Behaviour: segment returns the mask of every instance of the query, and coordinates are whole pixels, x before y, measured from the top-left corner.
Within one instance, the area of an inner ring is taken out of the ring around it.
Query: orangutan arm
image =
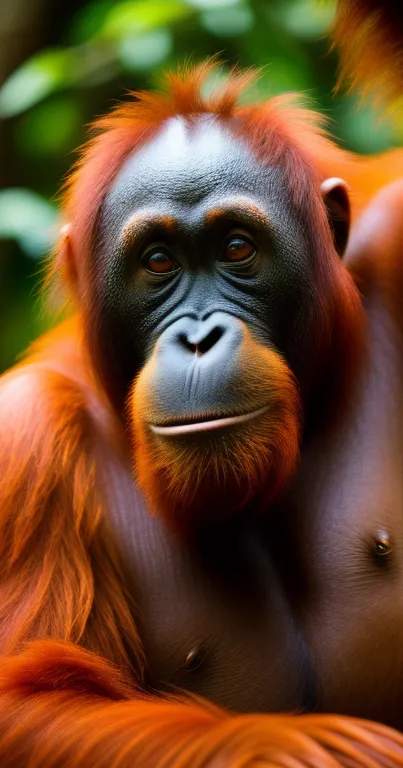
[[[368,722],[333,716],[317,715],[304,716],[258,715],[233,716],[207,703],[153,698],[131,690],[120,673],[101,659],[77,647],[44,641],[32,645],[20,655],[2,659],[0,682],[0,761],[3,768],[119,768],[254,768],[266,766],[289,768],[334,768],[340,766],[403,766],[403,737],[396,732]]]

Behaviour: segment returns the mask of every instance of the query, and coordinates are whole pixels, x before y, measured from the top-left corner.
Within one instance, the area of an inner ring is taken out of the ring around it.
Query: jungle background
[[[155,87],[162,71],[218,53],[223,64],[216,77],[223,77],[227,69],[234,65],[262,67],[261,77],[249,93],[249,99],[262,99],[287,90],[305,92],[319,111],[331,118],[331,132],[344,147],[363,153],[374,153],[403,142],[396,125],[379,116],[370,102],[344,93],[333,94],[337,73],[337,53],[331,52],[327,34],[333,19],[335,3],[331,0],[119,0],[67,0],[0,0],[0,372],[13,363],[30,342],[52,323],[52,317],[45,311],[39,289],[45,260],[58,232],[57,194],[64,177],[75,158],[75,149],[84,141],[86,124],[125,97],[129,90]]]

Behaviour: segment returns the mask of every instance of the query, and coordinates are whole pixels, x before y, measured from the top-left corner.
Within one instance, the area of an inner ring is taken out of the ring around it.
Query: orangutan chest
[[[291,505],[283,524],[288,533],[286,548],[293,553],[297,567],[293,577],[283,569],[282,576],[313,660],[314,667],[321,682],[320,705],[323,710],[376,719],[401,728],[403,724],[403,656],[401,651],[403,634],[403,420],[387,420],[385,411],[372,419],[368,418],[360,428],[352,429],[328,453],[328,464],[321,467],[317,451],[304,463],[292,494]]]
[[[279,578],[259,540],[245,535],[233,539],[228,531],[225,537],[215,532],[216,541],[206,542],[205,548],[192,553],[182,551],[177,542],[158,539],[153,563],[143,561],[143,577],[137,571],[138,622],[153,686],[171,689],[177,687],[202,695],[219,704],[240,711],[280,711],[314,706],[316,693],[313,672],[307,648],[285,598]],[[137,568],[142,567],[138,559]]]

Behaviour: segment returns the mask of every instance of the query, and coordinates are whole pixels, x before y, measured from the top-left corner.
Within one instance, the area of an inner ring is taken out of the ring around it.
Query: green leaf
[[[102,28],[99,34],[103,37],[117,39],[132,34],[139,34],[155,28],[169,24],[189,16],[191,12],[188,6],[180,0],[138,0],[133,2],[125,2],[116,4],[112,10],[107,14]]]
[[[147,70],[165,60],[172,49],[172,36],[169,30],[165,29],[157,29],[142,35],[129,35],[122,38],[118,45],[118,56],[121,63],[124,68],[130,70]]]
[[[254,17],[252,11],[247,7],[242,6],[236,7],[211,8],[203,12],[201,16],[202,27],[216,35],[224,37],[234,37],[249,31],[253,27],[254,21]]]
[[[45,255],[55,242],[57,235],[57,224],[58,216],[56,207],[52,205],[44,198],[30,190],[21,188],[11,188],[0,191],[0,239],[15,239],[24,251],[33,258],[38,258]]]
[[[115,0],[94,0],[88,3],[74,13],[71,29],[70,39],[75,44],[80,44],[88,42],[92,38],[97,36],[101,30],[105,21],[105,17],[116,4]]]
[[[370,100],[360,100],[355,94],[347,97],[343,100],[338,116],[338,122],[341,128],[343,137],[354,151],[366,154],[378,153],[384,151],[393,144],[394,135],[392,123],[376,111]]]
[[[225,7],[233,6],[240,2],[240,0],[186,0],[187,4],[199,9],[210,9],[212,8],[217,9]]]
[[[9,77],[0,89],[0,117],[9,117],[20,114],[53,92],[71,83],[75,60],[74,53],[69,49],[54,49],[37,54],[26,61]]]
[[[38,105],[32,109],[20,120],[15,133],[15,145],[22,156],[31,158],[64,154],[67,151],[72,150],[81,138],[81,126],[85,121],[75,98],[62,95],[49,99],[46,103]]]
[[[327,2],[321,2],[317,0],[295,0],[291,3],[285,3],[275,6],[271,10],[271,14],[278,17],[287,31],[297,38],[309,40],[320,38],[328,32],[334,19],[336,8],[336,4],[335,0],[327,0]]]

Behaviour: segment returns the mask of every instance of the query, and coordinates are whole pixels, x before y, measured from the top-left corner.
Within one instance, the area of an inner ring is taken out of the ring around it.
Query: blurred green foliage
[[[2,331],[0,345],[0,370],[10,365],[23,348],[49,324],[50,320],[41,310],[37,298],[42,259],[51,246],[57,231],[57,211],[55,197],[61,180],[74,160],[74,150],[84,139],[84,126],[123,97],[128,90],[155,86],[161,72],[189,60],[195,61],[218,53],[223,62],[222,73],[235,63],[262,68],[261,78],[251,90],[250,97],[260,99],[284,91],[303,91],[313,100],[319,110],[332,118],[334,134],[344,146],[360,152],[376,152],[393,145],[397,139],[390,124],[379,120],[367,103],[357,104],[355,97],[332,94],[337,72],[336,53],[329,54],[329,40],[326,36],[334,15],[334,2],[315,0],[123,0],[94,0],[85,3],[73,1],[66,12],[63,29],[56,42],[37,51],[20,65],[0,87],[0,116],[6,129],[3,133],[7,185],[0,192],[0,318]]]

